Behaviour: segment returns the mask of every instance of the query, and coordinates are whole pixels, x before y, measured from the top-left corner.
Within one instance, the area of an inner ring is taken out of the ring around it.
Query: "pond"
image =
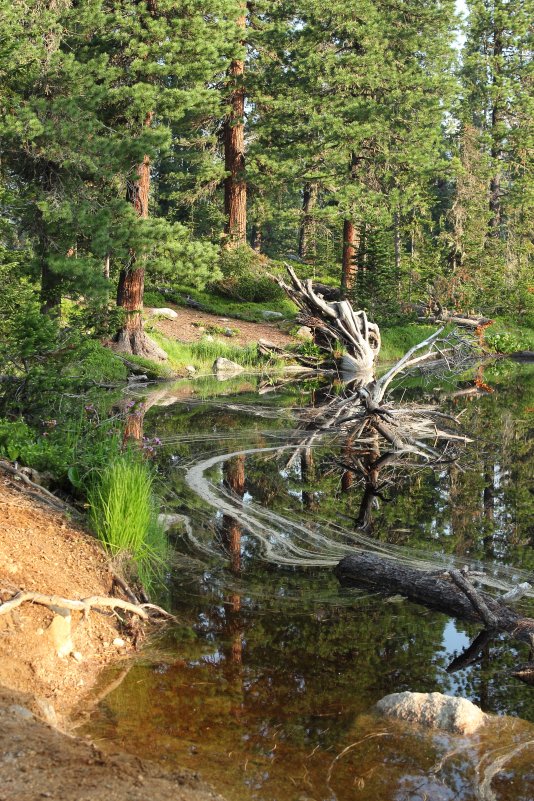
[[[531,801],[534,796],[534,689],[510,675],[513,667],[528,660],[528,646],[498,637],[489,642],[475,662],[453,673],[446,669],[477,634],[478,629],[404,600],[340,587],[332,569],[343,555],[362,546],[416,564],[483,567],[490,586],[505,588],[532,575],[534,370],[503,360],[488,369],[446,381],[431,377],[406,380],[394,390],[399,403],[422,401],[459,416],[463,430],[472,440],[458,448],[458,459],[429,467],[396,465],[382,476],[380,492],[363,501],[366,488],[358,473],[347,469],[347,442],[335,435],[319,438],[299,453],[299,423],[308,408],[320,406],[327,394],[341,391],[318,378],[287,378],[282,382],[246,375],[221,384],[212,379],[185,382],[158,392],[147,404],[143,433],[156,444],[157,460],[166,479],[167,513],[182,515],[170,533],[174,550],[162,600],[180,620],[152,642],[116,688],[101,701],[81,730],[96,741],[198,771],[229,801],[302,801],[488,799]],[[462,695],[500,717],[498,723],[467,739],[375,717],[372,707],[383,695],[404,690]],[[531,598],[522,607],[532,614]]]

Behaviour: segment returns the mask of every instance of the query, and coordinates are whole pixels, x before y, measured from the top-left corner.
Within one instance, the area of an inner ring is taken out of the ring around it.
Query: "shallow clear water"
[[[483,565],[488,585],[506,587],[533,574],[532,508],[534,373],[504,361],[483,375],[492,392],[477,396],[458,394],[472,387],[472,375],[459,384],[412,380],[397,389],[398,403],[420,398],[458,415],[473,441],[462,449],[458,463],[429,468],[383,470],[381,494],[365,505],[363,483],[347,468],[347,443],[335,435],[315,441],[307,453],[294,456],[302,410],[323,403],[325,390],[317,379],[284,383],[279,389],[254,377],[221,384],[211,381],[179,384],[146,400],[145,436],[161,440],[155,455],[168,484],[166,512],[186,516],[171,532],[175,553],[163,599],[181,620],[153,642],[115,690],[104,698],[83,728],[95,741],[115,743],[128,751],[196,769],[229,799],[272,801],[350,799],[534,799],[534,690],[511,676],[510,669],[528,659],[528,647],[500,638],[489,643],[475,664],[452,674],[446,668],[477,633],[477,628],[405,601],[341,588],[331,570],[343,554],[357,547],[388,553],[401,560],[432,565]],[[471,739],[427,732],[374,717],[373,704],[387,693],[405,690],[434,691],[462,695],[501,717],[498,723]]]

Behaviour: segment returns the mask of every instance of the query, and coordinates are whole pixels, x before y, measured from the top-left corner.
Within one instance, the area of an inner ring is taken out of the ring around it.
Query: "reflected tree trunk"
[[[301,476],[302,484],[308,486],[315,480],[315,467],[313,457],[313,453],[311,448],[304,448],[300,455]],[[302,502],[304,509],[313,510],[315,506],[315,493],[308,488],[302,490]]]
[[[241,667],[243,652],[243,631],[240,618],[241,604],[241,596],[237,593],[232,593],[225,605],[226,630],[230,643],[229,660],[233,666]],[[241,575],[241,549],[242,527],[238,520],[233,516],[224,514],[222,519],[221,538],[223,546],[229,555],[231,572],[236,576]],[[243,498],[245,487],[245,455],[239,455],[225,462],[223,469],[223,482],[225,487],[238,497]]]

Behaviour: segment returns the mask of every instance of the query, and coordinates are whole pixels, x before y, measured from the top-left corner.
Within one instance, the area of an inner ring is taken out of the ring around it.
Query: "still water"
[[[489,642],[476,662],[453,673],[446,669],[478,633],[477,628],[403,600],[340,587],[331,568],[353,548],[369,548],[415,564],[483,567],[487,585],[496,590],[533,577],[534,370],[503,361],[488,369],[449,382],[413,379],[396,388],[397,403],[424,402],[456,416],[472,441],[456,447],[457,460],[428,467],[396,461],[383,467],[375,494],[354,467],[359,457],[355,443],[335,435],[319,438],[299,452],[306,409],[319,408],[329,393],[340,391],[317,379],[277,381],[246,377],[219,384],[212,379],[178,384],[147,396],[143,408],[145,441],[153,444],[166,490],[166,513],[181,515],[170,532],[173,552],[162,600],[180,619],[149,645],[118,686],[101,701],[82,730],[97,742],[199,771],[229,801],[378,801],[472,799],[531,801],[534,797],[534,689],[511,676],[514,667],[528,660],[528,647],[499,637]],[[475,736],[464,738],[376,718],[372,706],[386,694],[403,690],[444,692],[466,697],[500,718]],[[532,615],[533,599],[526,599],[524,609]]]

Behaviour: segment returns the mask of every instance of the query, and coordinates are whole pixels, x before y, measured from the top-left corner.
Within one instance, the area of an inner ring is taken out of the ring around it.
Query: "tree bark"
[[[350,293],[353,289],[356,283],[357,273],[358,269],[357,260],[359,244],[358,233],[357,229],[353,222],[345,219],[343,227],[343,245],[342,268],[342,279],[341,284],[344,295]]]
[[[57,273],[53,272],[50,268],[45,255],[43,255],[41,261],[41,287],[40,296],[41,304],[40,309],[41,313],[54,317],[60,317],[61,309],[61,280]]]
[[[488,628],[507,632],[516,639],[529,643],[534,635],[534,619],[526,618],[506,606],[485,593],[476,590],[462,577],[457,585],[458,571],[449,571],[450,575],[408,567],[390,558],[364,552],[344,557],[335,569],[336,576],[344,586],[370,587],[386,594],[400,594],[415,602],[442,612],[453,617],[481,623]],[[461,588],[460,584],[465,584],[469,590]],[[473,600],[470,596],[474,592]]]
[[[243,59],[232,60],[229,70],[230,83],[233,86],[230,99],[230,112],[227,116],[224,123],[224,136],[225,168],[227,175],[224,184],[224,196],[226,221],[225,234],[225,246],[229,248],[235,248],[246,244],[247,208],[247,185],[245,177],[245,147],[244,126],[245,104],[245,90],[243,82],[245,69],[245,63]],[[237,25],[244,33],[246,29],[246,4],[243,4],[241,13],[237,20]]]
[[[140,264],[136,253],[132,250],[130,254],[130,263],[120,272],[117,293],[117,306],[123,309],[126,315],[124,324],[117,334],[115,338],[119,350],[151,359],[160,360],[166,359],[166,354],[145,335],[142,315],[143,309],[145,269],[143,259]],[[145,155],[141,164],[138,165],[136,172],[137,178],[127,183],[127,199],[133,206],[138,216],[142,219],[147,219],[149,215],[149,202],[151,175],[151,168],[149,155]],[[153,112],[148,112],[145,119],[145,125],[150,127],[153,117]]]
[[[316,205],[318,196],[318,184],[315,182],[305,182],[303,193],[302,217],[299,234],[298,256],[305,261],[315,255],[315,242],[313,241],[314,225],[313,211]]]
[[[500,162],[502,158],[502,139],[503,135],[502,128],[504,123],[502,101],[499,95],[500,73],[500,60],[503,55],[503,31],[495,29],[493,47],[493,73],[492,82],[495,95],[493,103],[491,124],[492,134],[492,142],[491,153],[493,174],[490,181],[490,195],[489,206],[491,214],[489,223],[491,236],[498,237],[501,226],[502,220],[501,195],[501,185]]]
[[[224,514],[222,520],[222,526],[221,533],[223,545],[229,554],[231,571],[235,575],[239,575],[241,571],[241,547],[242,527],[240,522],[234,516]],[[233,493],[242,499],[245,491],[245,455],[240,455],[226,461],[223,468],[224,478],[224,486]]]
[[[261,223],[255,222],[252,226],[251,232],[250,243],[254,251],[260,254],[262,247],[262,232]]]

